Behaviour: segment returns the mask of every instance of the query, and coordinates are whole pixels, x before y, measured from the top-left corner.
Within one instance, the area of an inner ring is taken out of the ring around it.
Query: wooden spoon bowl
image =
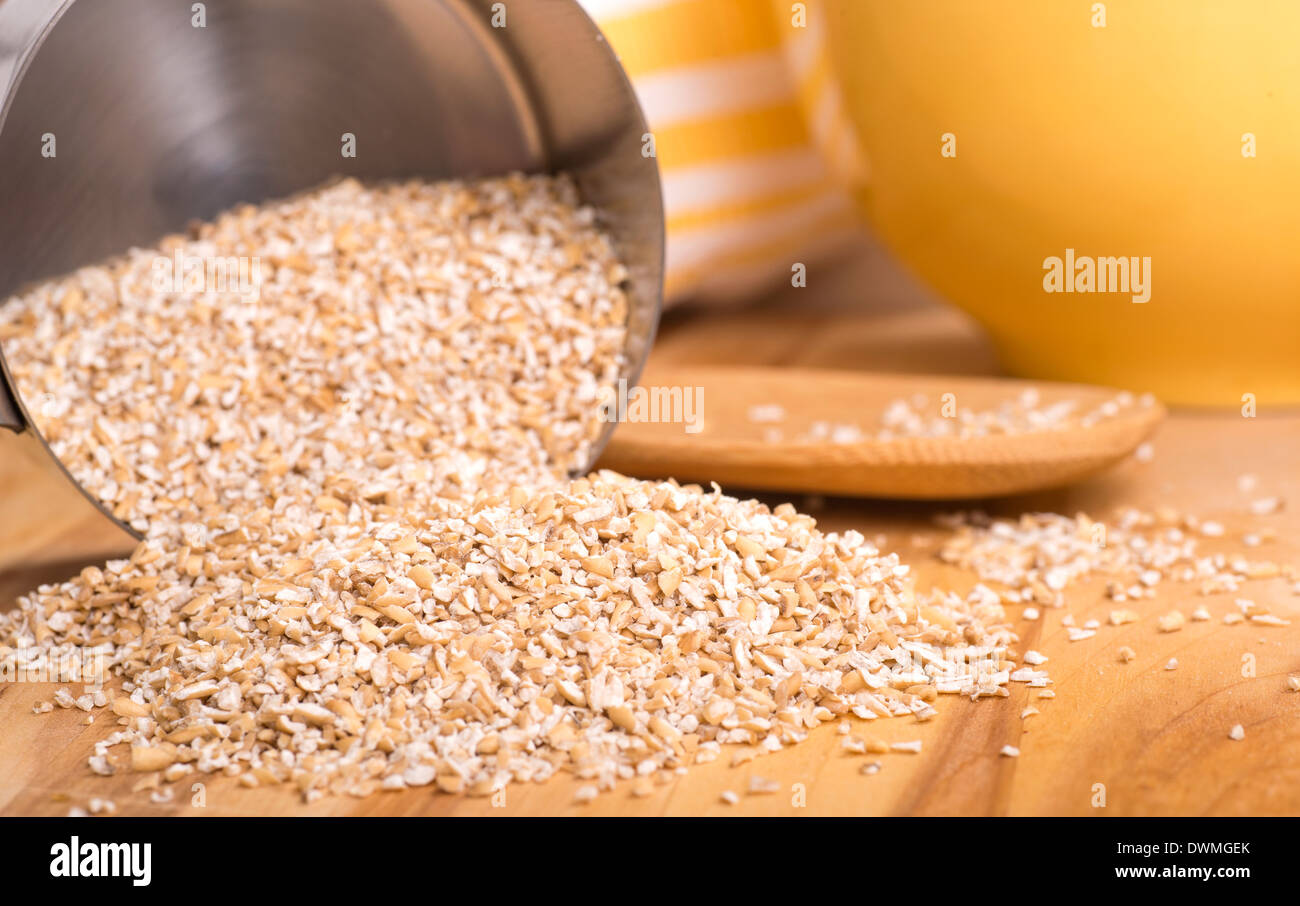
[[[1015,434],[875,439],[881,415],[892,402],[924,394],[937,416],[944,394],[955,394],[955,405],[974,411],[992,410],[1031,388],[1039,393],[1040,407],[1068,399],[1076,402],[1075,412],[1088,412],[1117,397],[1120,391],[1102,387],[993,378],[906,375],[784,368],[695,367],[666,369],[650,367],[639,386],[678,388],[698,394],[698,432],[689,433],[682,421],[626,421],[619,425],[597,465],[632,475],[749,488],[902,499],[976,498],[1020,493],[1069,484],[1107,468],[1134,452],[1162,420],[1166,411],[1158,402],[1132,404],[1086,427],[1075,420],[1061,427]],[[816,422],[859,425],[864,439],[842,442],[805,439]],[[778,424],[764,424],[750,418],[755,406],[783,408],[785,418]],[[768,436],[774,428],[781,431],[780,441]]]

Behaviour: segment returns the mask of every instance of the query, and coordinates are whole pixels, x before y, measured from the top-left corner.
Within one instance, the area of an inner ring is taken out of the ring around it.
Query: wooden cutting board
[[[85,766],[94,742],[113,732],[114,718],[100,714],[90,726],[80,711],[33,716],[32,705],[51,696],[54,686],[0,684],[0,814],[63,814],[95,797],[112,799],[120,813],[208,815],[391,814],[403,815],[598,814],[636,815],[757,814],[1005,815],[1299,814],[1300,793],[1300,694],[1285,692],[1287,674],[1300,674],[1300,599],[1280,580],[1252,583],[1239,594],[1267,601],[1293,624],[1275,629],[1223,625],[1217,617],[1232,608],[1232,594],[1197,599],[1184,584],[1167,583],[1140,622],[1101,631],[1094,640],[1069,642],[1058,610],[1035,622],[1020,621],[1023,645],[1046,654],[1057,697],[1041,701],[1021,685],[1006,699],[973,702],[945,696],[934,721],[876,721],[868,732],[889,741],[922,740],[922,753],[871,756],[883,766],[874,776],[860,773],[866,758],[841,754],[835,726],[821,727],[803,744],[734,768],[725,758],[696,768],[641,800],[620,789],[585,806],[572,804],[577,783],[567,777],[508,788],[504,803],[423,792],[384,793],[364,800],[326,799],[306,807],[289,789],[245,790],[227,778],[189,777],[175,784],[175,801],[160,806],[132,788],[136,776],[93,777]],[[1271,413],[1263,400],[1258,419],[1234,413],[1173,413],[1153,439],[1155,458],[1146,465],[1130,459],[1113,470],[1070,489],[1001,501],[991,508],[1006,515],[1034,509],[1102,516],[1121,505],[1177,507],[1223,521],[1229,535],[1209,548],[1244,554],[1237,531],[1263,520],[1279,537],[1249,555],[1300,564],[1300,413]],[[965,320],[947,311],[923,308],[868,309],[857,303],[857,279],[843,304],[782,300],[754,311],[671,318],[655,354],[656,364],[719,362],[931,372],[940,367],[968,375],[992,372],[990,352]],[[967,587],[972,577],[935,561],[933,516],[947,505],[794,498],[829,529],[853,528],[876,535],[914,566],[919,586]],[[1257,477],[1258,495],[1279,494],[1291,505],[1268,518],[1249,516],[1236,480],[1245,472]],[[1156,631],[1155,616],[1177,606],[1187,611],[1204,602],[1217,618],[1167,634]],[[1111,606],[1096,583],[1072,591],[1074,619],[1105,619]],[[776,795],[744,795],[753,774],[778,781]],[[0,526],[0,545],[32,544]],[[1137,660],[1121,665],[1116,654],[1121,645],[1135,649]],[[725,789],[742,794],[734,807],[719,800]],[[1020,748],[1020,758],[998,756],[1006,743]],[[1234,723],[1245,727],[1245,740],[1227,738]],[[1042,712],[1025,721],[1019,715],[1031,703]],[[1254,676],[1242,673],[1252,655]]]

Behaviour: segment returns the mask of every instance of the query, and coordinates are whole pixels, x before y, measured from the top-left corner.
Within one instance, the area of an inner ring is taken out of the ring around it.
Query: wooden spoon
[[[1080,415],[1116,398],[1120,391],[1096,386],[990,378],[906,375],[767,367],[698,367],[652,368],[639,381],[642,388],[676,388],[695,394],[699,431],[690,434],[682,422],[638,421],[635,407],[616,429],[597,466],[640,477],[675,478],[684,482],[716,482],[725,487],[826,493],[834,495],[924,499],[971,498],[1019,493],[1068,484],[1107,468],[1132,453],[1163,419],[1166,410],[1158,403],[1128,405],[1087,427],[1072,418],[1065,427],[1017,434],[992,434],[970,437],[907,437],[875,439],[881,416],[891,402],[923,394],[927,401],[921,411],[928,417],[939,417],[942,399],[973,412],[993,410],[1033,387],[1041,397],[1037,409],[1066,399],[1076,401],[1074,412]],[[814,422],[857,425],[865,439],[842,442],[806,439]],[[782,422],[754,422],[755,407],[785,410]]]

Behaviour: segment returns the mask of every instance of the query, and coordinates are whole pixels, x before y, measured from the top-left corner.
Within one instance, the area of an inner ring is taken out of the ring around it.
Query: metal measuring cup
[[[0,0],[0,304],[26,284],[110,257],[240,203],[290,195],[338,175],[369,179],[495,175],[513,170],[571,172],[584,199],[598,209],[629,271],[629,326],[624,379],[634,384],[650,348],[660,312],[663,262],[663,213],[656,161],[641,154],[647,126],[629,82],[598,29],[573,0],[220,0]],[[78,485],[41,438],[0,351],[0,608],[37,583],[65,578],[83,565],[128,553],[140,539]],[[356,136],[357,157],[340,156],[342,133]],[[56,157],[41,156],[45,135],[56,136]]]

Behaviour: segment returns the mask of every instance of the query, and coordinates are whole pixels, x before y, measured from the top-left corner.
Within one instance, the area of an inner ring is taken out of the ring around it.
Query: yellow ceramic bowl
[[[1260,406],[1300,403],[1300,21],[1300,4],[1292,0],[1115,0],[1103,4],[1026,0],[822,0],[835,67],[872,168],[859,202],[887,244],[924,279],[986,325],[1010,371],[1031,377],[1098,382],[1152,390],[1171,403],[1241,405],[1243,394],[1254,394]],[[1130,293],[1085,280],[1089,262],[1119,257],[1149,259],[1149,301],[1134,302]],[[1073,255],[1073,292],[1055,291],[1068,283],[1067,254]]]

